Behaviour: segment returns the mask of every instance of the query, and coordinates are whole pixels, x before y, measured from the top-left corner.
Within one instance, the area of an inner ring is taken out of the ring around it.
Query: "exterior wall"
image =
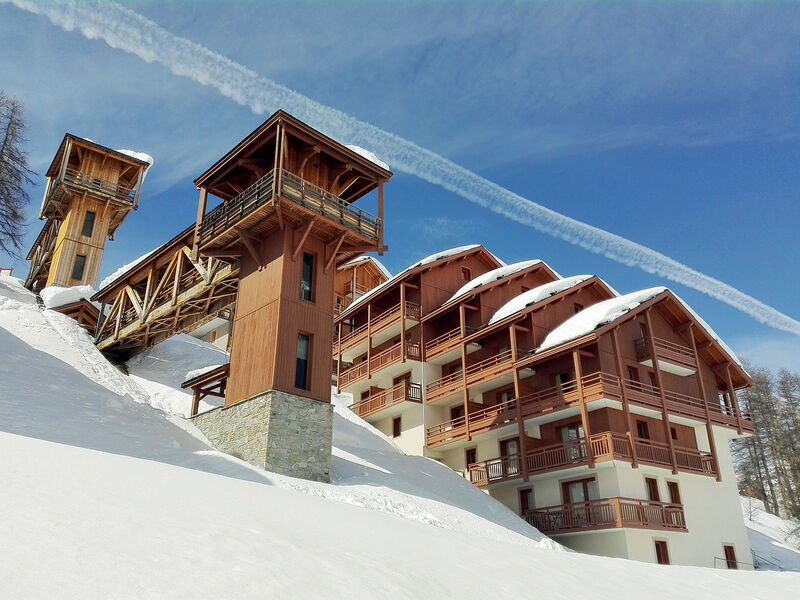
[[[423,419],[423,405],[415,404],[400,414],[385,418],[368,421],[380,431],[392,439],[399,449],[406,454],[422,456],[425,443],[425,429]],[[393,419],[398,416],[401,418],[401,435],[393,438]]]
[[[260,266],[247,252],[241,259],[239,287],[233,328],[235,332],[231,347],[231,372],[225,404],[231,404],[271,389],[313,398],[322,402],[329,402],[331,369],[330,352],[332,345],[333,271],[323,272],[324,241],[309,235],[296,261],[291,259],[293,232],[288,226],[285,231],[272,234],[256,248],[261,260]],[[294,387],[297,337],[300,332],[311,335],[311,352],[308,370],[310,389],[302,390]],[[299,298],[303,251],[315,254],[313,290],[313,301],[309,302]]]
[[[278,391],[269,391],[231,406],[215,409],[192,418],[192,422],[203,432],[215,448],[238,457],[255,466],[277,473],[310,480],[329,482],[330,477],[332,427],[332,405]]]

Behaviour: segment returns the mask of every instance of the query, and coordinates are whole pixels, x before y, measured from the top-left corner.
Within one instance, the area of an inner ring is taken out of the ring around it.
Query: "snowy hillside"
[[[759,567],[767,570],[778,569],[792,570],[800,572],[800,522],[787,520],[767,512],[762,501],[757,499],[740,496],[742,511],[750,545],[752,550],[758,557]]]
[[[265,472],[210,448],[200,433],[179,415],[188,408],[189,396],[175,388],[187,371],[221,362],[219,351],[192,338],[178,337],[129,362],[127,377],[103,359],[84,331],[64,315],[38,308],[34,298],[12,278],[0,276],[0,480],[4,485],[0,500],[0,598],[378,598],[485,598],[487,594],[507,596],[577,597],[592,589],[591,598],[636,598],[646,586],[649,598],[787,598],[800,587],[800,574],[758,573],[651,565],[566,552],[450,470],[429,459],[403,456],[389,441],[344,408],[348,399],[336,398],[332,484],[311,483]]]

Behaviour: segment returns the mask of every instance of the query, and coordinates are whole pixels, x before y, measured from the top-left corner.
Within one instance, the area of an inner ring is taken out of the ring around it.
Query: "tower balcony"
[[[664,531],[687,531],[682,505],[622,497],[606,498],[533,509],[526,512],[523,517],[529,523],[540,531],[551,535],[621,528],[631,528]]]
[[[374,414],[380,412],[382,417],[389,417],[403,410],[403,404],[407,402],[418,403],[422,403],[422,396],[421,385],[417,383],[403,382],[389,388],[353,404],[349,408],[358,415],[363,418]],[[392,407],[396,410],[391,411]]]
[[[224,247],[239,238],[238,230],[259,226],[265,230],[280,226],[281,212],[275,210],[277,198],[288,201],[285,205],[281,202],[282,209],[294,209],[310,217],[324,218],[327,222],[337,224],[358,235],[364,240],[378,246],[382,224],[379,218],[349,203],[341,198],[285,169],[272,169],[231,200],[226,201],[204,215],[200,224],[198,242],[201,249],[210,245]],[[276,172],[280,174],[279,178],[275,177]]]
[[[672,373],[681,376],[693,375],[697,370],[697,363],[692,348],[660,338],[653,337],[653,345],[660,370]],[[651,349],[647,339],[641,337],[635,341],[635,346],[637,361],[641,364],[653,368],[653,358]]]

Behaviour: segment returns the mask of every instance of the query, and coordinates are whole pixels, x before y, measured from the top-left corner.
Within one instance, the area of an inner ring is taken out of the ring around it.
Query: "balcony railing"
[[[468,385],[474,385],[493,378],[509,370],[512,365],[512,352],[510,349],[478,362],[467,366],[463,373],[459,371],[433,381],[426,386],[427,400],[431,402],[451,394],[463,388],[463,381],[465,377]]]
[[[401,317],[401,304],[399,303],[377,315],[372,317],[369,324],[365,323],[342,335],[341,342],[335,332],[334,339],[333,352],[334,356],[338,354],[340,343],[342,350],[351,347],[364,340],[370,331],[373,335],[396,322]],[[406,305],[405,316],[412,319],[419,320],[420,316],[420,305],[410,301],[406,301]]]
[[[106,196],[110,196],[122,201],[133,202],[135,195],[135,190],[128,186],[119,185],[101,178],[93,177],[79,171],[67,168],[62,179],[53,181],[51,185],[51,191],[55,188],[60,181],[67,185],[91,191]]]
[[[205,243],[228,229],[259,208],[279,195],[314,212],[339,223],[375,241],[379,239],[380,219],[350,204],[328,191],[305,180],[289,171],[281,170],[281,190],[275,190],[274,170],[271,170],[233,199],[222,203],[204,216],[200,228],[200,244]]]
[[[520,416],[525,420],[579,405],[582,396],[576,380],[523,395],[518,398],[471,413],[467,416],[427,428],[427,444],[432,447],[463,439],[482,432],[516,422]],[[623,383],[629,403],[661,411],[661,390],[656,387],[625,379],[606,373],[599,372],[584,376],[581,380],[584,401],[588,403],[603,398],[621,401]],[[675,392],[665,390],[666,407],[669,413],[705,421],[705,410],[700,399]],[[427,400],[440,398],[453,391],[461,389],[461,372],[433,381],[427,388]],[[735,411],[729,407],[713,403],[708,403],[709,416],[712,423],[736,426],[737,420]],[[709,459],[686,455],[680,459],[675,460],[682,460],[686,469],[706,473],[713,465],[708,464]],[[748,413],[740,413],[744,430],[753,431],[752,419]]]
[[[461,339],[461,328],[457,327],[430,340],[426,341],[425,346],[425,352],[426,360],[428,360],[445,353],[458,346]],[[466,327],[466,334],[469,335],[477,329],[473,327]]]
[[[393,405],[406,401],[421,403],[422,399],[421,384],[406,382],[402,382],[394,386],[362,400],[351,405],[350,409],[361,417],[365,417]]]
[[[601,432],[590,435],[588,447],[586,438],[580,438],[540,447],[525,452],[525,467],[529,475],[552,471],[589,464],[588,448],[591,448],[594,461],[599,462],[614,460],[632,461],[632,454],[627,435],[615,432]],[[523,476],[523,472],[516,462],[516,468],[505,469],[498,467],[507,459],[502,457],[468,465],[469,480],[480,486]],[[675,447],[676,462],[679,470],[713,476],[717,473],[714,460],[710,453],[688,448]],[[668,445],[639,438],[633,438],[639,462],[670,468],[672,464]]]
[[[631,528],[674,531],[687,531],[682,505],[621,497],[607,498],[566,504],[529,510],[524,515],[525,521],[545,533],[555,534],[626,527]]]
[[[689,347],[660,338],[654,337],[653,344],[658,359],[675,364],[690,370],[696,370],[697,366],[693,350]],[[641,362],[652,358],[649,344],[646,338],[640,338],[635,341],[635,345],[637,360]]]
[[[389,348],[371,357],[369,361],[364,361],[340,373],[339,380],[339,387],[343,388],[364,377],[394,363],[399,362],[403,357],[401,343],[397,343]],[[417,343],[406,342],[406,357],[415,360],[420,360],[420,345]]]

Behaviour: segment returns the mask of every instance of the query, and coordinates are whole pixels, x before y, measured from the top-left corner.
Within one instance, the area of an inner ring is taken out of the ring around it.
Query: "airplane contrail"
[[[27,0],[10,0],[20,9],[46,16],[55,25],[67,31],[77,30],[87,38],[102,40],[112,47],[135,55],[148,62],[161,64],[175,74],[215,88],[223,95],[259,114],[287,107],[292,114],[335,139],[346,139],[370,149],[396,169],[433,183],[506,217],[626,265],[633,266],[692,288],[732,306],[771,327],[800,335],[800,322],[723,282],[693,269],[643,245],[571,218],[533,202],[490,181],[417,144],[308,98],[192,41],[177,36],[132,10],[113,2],[89,3],[69,0],[58,2],[38,3]]]

